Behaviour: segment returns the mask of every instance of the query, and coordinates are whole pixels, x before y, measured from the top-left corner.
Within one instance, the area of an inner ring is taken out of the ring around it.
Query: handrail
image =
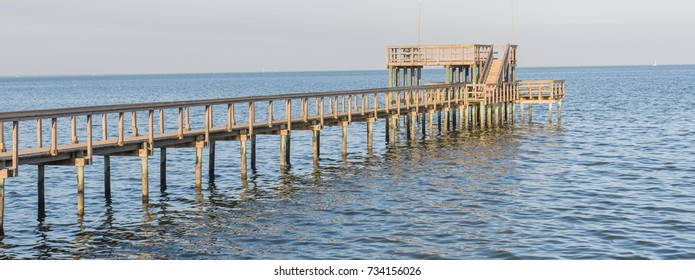
[[[503,76],[504,78],[504,73],[507,66],[509,56],[510,48],[510,44],[507,44],[505,48],[504,55],[502,59],[502,63],[500,66],[500,72],[498,76],[497,82],[499,85],[502,81]]]
[[[168,109],[183,107],[189,107],[209,105],[219,105],[223,104],[266,101],[296,98],[303,98],[326,97],[348,95],[354,95],[381,92],[388,92],[408,90],[422,90],[446,88],[464,85],[466,83],[458,84],[429,85],[409,87],[394,87],[322,92],[295,93],[272,95],[266,95],[247,97],[239,97],[197,100],[190,100],[159,102],[109,105],[78,107],[55,109],[23,111],[7,112],[0,112],[0,122],[6,122],[26,120],[34,120],[40,118],[51,118],[66,117],[74,115],[80,115],[138,111]]]
[[[478,83],[483,83],[487,80],[493,59],[494,55],[494,45],[493,45],[490,50],[486,61],[485,66],[483,70],[483,75],[480,75],[479,80],[478,78]]]

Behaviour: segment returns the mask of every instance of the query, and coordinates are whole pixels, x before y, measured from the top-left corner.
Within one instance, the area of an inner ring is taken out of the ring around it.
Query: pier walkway
[[[395,144],[396,128],[403,121],[409,139],[416,139],[418,122],[423,134],[434,134],[434,126],[440,130],[489,129],[515,123],[517,103],[521,109],[521,120],[524,121],[524,104],[541,103],[549,104],[549,119],[552,123],[552,103],[558,103],[557,117],[559,121],[564,90],[564,80],[515,81],[516,46],[466,45],[412,46],[387,47],[387,66],[390,74],[389,87],[383,88],[214,99],[99,106],[0,113],[0,237],[3,233],[4,193],[6,179],[19,176],[22,165],[37,165],[38,216],[45,216],[44,185],[45,165],[74,166],[76,171],[77,211],[79,216],[84,215],[84,166],[92,164],[94,156],[104,157],[104,195],[110,198],[110,156],[131,156],[141,158],[142,201],[147,204],[149,195],[149,157],[159,155],[160,188],[166,188],[167,148],[195,148],[195,186],[202,186],[203,148],[209,149],[208,170],[213,178],[215,167],[215,142],[220,141],[237,141],[240,146],[240,168],[242,181],[247,178],[247,166],[256,167],[256,134],[278,135],[280,151],[278,158],[279,167],[283,169],[290,164],[290,137],[293,130],[312,130],[313,159],[316,164],[320,156],[320,131],[329,126],[340,126],[342,130],[342,155],[347,156],[347,126],[354,122],[367,122],[367,149],[372,150],[374,122],[385,118],[386,142]],[[421,85],[421,69],[426,66],[444,66],[447,72],[445,83]],[[439,117],[435,125],[434,114]],[[529,121],[532,113],[529,106]]]

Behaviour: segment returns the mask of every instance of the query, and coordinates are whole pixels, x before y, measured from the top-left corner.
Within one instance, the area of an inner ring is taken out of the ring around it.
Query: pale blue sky
[[[137,1],[133,0],[0,0],[0,76],[143,73],[233,72],[375,69],[385,68],[385,45],[417,44],[417,0],[351,0],[347,1],[311,0],[276,1],[266,0],[243,1],[203,0],[194,1],[172,0]],[[535,0],[514,0],[516,41],[519,46],[519,64],[525,66],[645,65],[657,60],[659,64],[695,64],[695,1],[683,0],[646,1],[642,0],[571,0],[567,1]],[[422,44],[480,43],[502,44],[512,40],[511,0],[474,1],[448,0],[422,0]]]

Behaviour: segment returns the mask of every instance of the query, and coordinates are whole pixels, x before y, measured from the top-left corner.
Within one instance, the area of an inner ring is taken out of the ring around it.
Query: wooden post
[[[104,172],[104,195],[107,200],[111,200],[111,185],[110,181],[111,177],[110,170],[110,156],[104,156],[104,168],[103,166]]]
[[[80,218],[84,215],[84,168],[85,162],[83,158],[75,158],[75,163],[77,174],[77,188],[78,193],[77,204],[77,213]]]
[[[465,104],[463,108],[463,118],[464,128],[467,130],[469,127],[469,110],[470,112],[469,105],[467,104]]]
[[[561,121],[562,102],[561,100],[559,102],[558,100],[557,116],[557,120],[559,124]]]
[[[442,129],[442,112],[441,110],[437,110],[438,118],[438,131],[441,135]]]
[[[485,128],[485,114],[486,104],[484,103],[480,103],[479,106],[478,110],[479,112],[479,118],[480,128],[483,129]]]
[[[385,141],[386,143],[390,143],[390,125],[391,119],[390,121],[390,116],[386,116],[388,117],[385,120]]]
[[[202,185],[202,152],[204,145],[204,141],[196,141],[196,151],[195,172],[195,187],[199,189]]]
[[[529,123],[532,123],[532,111],[533,107],[532,105],[534,104],[529,103],[528,108],[528,115]]]
[[[486,104],[485,109],[485,110],[487,114],[487,121],[486,119],[487,127],[488,129],[492,128],[493,121],[492,116],[492,110],[493,104]]]
[[[319,159],[320,155],[320,126],[315,124],[312,128],[312,138],[313,156],[313,160],[314,164],[318,164]]]
[[[548,104],[548,120],[549,124],[552,124],[553,120],[552,122],[552,111],[553,103],[551,102],[549,103]]]
[[[209,179],[211,182],[214,181],[215,175],[215,141],[210,141],[209,144]]]
[[[434,132],[433,128],[434,114],[434,110],[432,109],[428,109],[427,113],[428,115],[428,121],[429,121],[428,125],[430,138],[433,138]]]
[[[388,73],[389,77],[389,87],[393,87],[394,78],[393,75],[393,67],[389,66],[388,69],[389,75]]]
[[[373,124],[375,120],[375,118],[368,118],[367,121],[367,143],[368,153],[372,153],[371,152],[373,148]]]
[[[37,165],[38,171],[38,179],[37,183],[38,191],[38,218],[42,220],[45,216],[45,182],[44,178],[45,170],[45,165],[41,164]]]
[[[142,185],[142,202],[146,204],[148,203],[149,193],[148,167],[148,157],[149,151],[147,143],[143,143],[142,147],[139,151],[139,155],[141,159],[141,163]]]
[[[520,111],[520,119],[522,124],[526,123],[525,122],[524,107],[524,103],[519,103]]]
[[[344,161],[347,160],[347,128],[348,122],[346,121],[344,121],[340,123],[342,130],[342,157]]]
[[[288,132],[287,130],[281,130],[280,133],[281,138],[280,145],[280,169],[283,171],[286,165],[286,145],[287,141],[286,140]]]
[[[240,159],[241,179],[246,181],[247,177],[247,156],[246,145],[247,135],[241,135],[240,138]]]
[[[162,147],[161,149],[160,147],[160,191],[163,192],[166,190],[166,184],[167,186],[166,177],[166,148]]]
[[[287,166],[290,167],[291,165],[291,130],[288,129],[287,132],[287,137],[285,138],[286,144],[285,143],[286,148],[285,153],[285,161]]]
[[[411,110],[409,114],[410,114],[410,136],[411,140],[415,140],[416,136],[416,128],[417,120],[416,122],[417,113],[415,110]]]
[[[250,140],[250,144],[251,156],[250,162],[251,168],[252,170],[256,170],[256,136],[257,135],[253,134],[249,136]]]
[[[396,141],[396,135],[395,124],[394,124],[398,119],[396,115],[390,113],[388,121],[390,127],[389,132],[389,142],[391,145],[395,145]]]
[[[5,182],[5,178],[1,177],[0,178],[0,237],[4,237],[4,198]],[[3,162],[3,166],[4,168],[4,164]],[[2,125],[1,122],[0,125]]]
[[[449,107],[445,107],[441,110],[443,110],[444,119],[443,124],[443,130],[445,131],[449,131],[450,127],[450,121],[449,117],[450,109]],[[440,115],[441,117],[441,113],[440,111]],[[439,130],[442,131],[442,129]]]

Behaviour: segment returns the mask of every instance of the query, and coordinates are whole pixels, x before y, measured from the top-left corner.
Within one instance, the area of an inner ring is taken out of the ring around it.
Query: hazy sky
[[[0,76],[29,75],[212,72],[236,72],[373,69],[385,69],[385,45],[417,44],[418,0],[295,0],[287,1],[255,0],[200,0],[194,1],[172,0],[0,0]],[[519,50],[519,65],[524,66],[645,65],[657,60],[659,64],[695,64],[695,1],[687,0],[553,0],[515,0],[515,35]],[[502,44],[512,40],[512,0],[473,1],[451,0],[422,0],[422,44],[473,43]]]

